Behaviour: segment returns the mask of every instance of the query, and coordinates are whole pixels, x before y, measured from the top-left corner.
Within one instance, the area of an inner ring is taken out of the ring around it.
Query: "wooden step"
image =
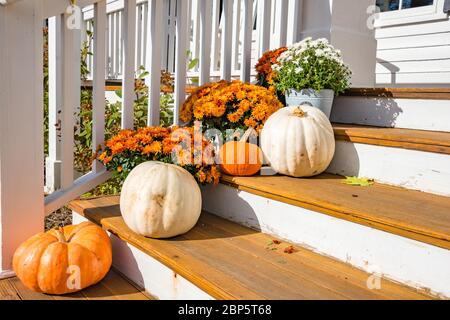
[[[376,183],[368,187],[356,187],[343,183],[343,177],[329,174],[323,174],[317,177],[306,179],[293,178],[285,176],[273,176],[237,177],[223,176],[222,182],[233,187],[264,197],[319,212],[412,239],[444,248],[450,250],[450,198]]]
[[[0,281],[0,300],[150,300],[151,298],[140,289],[137,288],[126,279],[114,270],[111,270],[105,278],[99,283],[79,292],[65,295],[50,295],[34,292],[24,286],[17,277]]]
[[[118,196],[85,200],[71,201],[70,208],[75,212],[102,226],[113,234],[157,260],[213,297],[219,299],[426,299],[431,297],[407,287],[382,279],[380,290],[370,290],[367,286],[367,281],[370,275],[348,265],[297,246],[292,254],[283,251],[292,244],[284,242],[280,244],[273,244],[273,237],[228,221],[211,214],[204,212],[195,228],[186,234],[175,238],[164,240],[149,239],[135,234],[125,224],[120,214]]]
[[[440,88],[352,88],[346,91],[343,95],[346,96],[377,97],[391,98],[412,99],[421,99],[444,100],[450,100],[450,88]]]
[[[450,154],[450,132],[441,132],[409,129],[389,128],[376,127],[372,126],[344,124],[334,123],[333,127],[335,134],[337,140],[366,144],[415,150],[435,153]]]

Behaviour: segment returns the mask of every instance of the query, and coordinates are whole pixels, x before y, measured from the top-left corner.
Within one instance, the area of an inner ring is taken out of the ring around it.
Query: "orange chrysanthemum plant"
[[[278,59],[282,53],[289,49],[286,47],[281,47],[281,48],[270,51],[265,52],[258,62],[255,67],[257,73],[256,77],[258,85],[262,86],[270,90],[274,93],[276,93],[280,101],[284,103],[285,98],[283,93],[277,92],[274,81],[275,74],[272,68],[272,66],[279,63]]]
[[[99,153],[98,160],[102,162],[108,170],[114,173],[123,182],[132,169],[141,163],[148,161],[159,161],[167,163],[172,163],[181,166],[193,175],[200,184],[212,183],[216,184],[219,182],[220,174],[218,169],[214,162],[214,149],[211,143],[203,138],[200,127],[189,127],[185,128],[175,127],[166,128],[162,127],[148,127],[135,130],[123,130],[118,134],[105,143],[105,147]]]
[[[287,51],[287,47],[282,47],[275,50],[265,52],[258,62],[255,67],[257,73],[256,77],[259,84],[267,88],[274,88],[274,77],[275,75],[272,69],[273,64],[278,64],[278,59],[283,52]]]
[[[283,106],[274,94],[266,88],[238,81],[223,81],[207,84],[196,89],[184,103],[180,113],[180,117],[182,121],[191,125],[196,121],[201,121],[203,125],[203,129],[216,129],[224,133],[229,129],[233,130],[240,129],[245,130],[249,128],[253,128],[257,131],[261,130],[266,120],[275,112]]]

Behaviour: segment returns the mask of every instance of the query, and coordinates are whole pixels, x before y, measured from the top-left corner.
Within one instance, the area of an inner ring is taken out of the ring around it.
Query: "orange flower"
[[[105,150],[99,149],[98,160],[102,162],[109,170],[116,170],[119,175],[125,177],[127,173],[123,165],[128,157],[135,157],[141,161],[148,159],[167,162],[171,157],[173,151],[178,159],[173,159],[175,163],[189,170],[200,183],[218,183],[220,176],[214,162],[215,155],[214,148],[211,143],[204,138],[201,131],[197,126],[195,131],[193,127],[181,128],[175,126],[170,128],[154,127],[142,128],[135,131],[131,130],[125,130],[120,132],[105,143]]]
[[[122,142],[117,142],[117,143],[112,146],[111,145],[111,150],[113,155],[123,152],[125,149],[125,147]]]
[[[282,47],[275,50],[265,52],[258,62],[255,67],[257,74],[256,78],[260,82],[266,87],[270,89],[274,86],[274,78],[275,74],[272,69],[273,64],[278,64],[278,58],[283,52],[287,51],[287,47]]]
[[[240,91],[236,93],[236,97],[238,100],[242,100],[245,99],[246,95],[246,92],[244,91]]]
[[[197,177],[200,183],[204,183],[206,180],[207,176],[203,170],[201,170],[197,173]]]
[[[157,141],[155,141],[149,145],[145,146],[143,149],[142,154],[147,155],[151,154],[152,153],[157,153],[161,152],[162,148],[162,146],[161,142]]]
[[[249,111],[258,108],[257,115],[259,116],[252,115],[253,121],[246,121],[255,128],[260,125],[264,124],[268,117],[283,106],[273,92],[262,87],[238,81],[220,81],[216,83],[211,83],[196,89],[186,101],[183,105],[180,112],[182,121],[187,122],[192,125],[195,120],[200,120],[217,119],[214,123],[217,127],[214,129],[225,130],[229,127],[220,128],[220,123],[232,122],[236,127],[246,126],[245,122],[250,116]]]

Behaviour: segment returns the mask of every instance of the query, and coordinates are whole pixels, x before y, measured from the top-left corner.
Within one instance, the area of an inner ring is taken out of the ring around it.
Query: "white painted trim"
[[[384,277],[417,288],[428,288],[434,293],[450,298],[450,251],[448,250],[351,222],[313,211],[256,195],[221,184],[217,186],[207,186],[202,188],[203,208],[224,218],[298,244],[321,254],[330,256],[370,273],[381,273]]]
[[[115,268],[129,279],[153,296],[161,300],[212,300],[215,299],[187,280],[163,264],[132,245],[120,239],[114,235],[110,234],[113,251],[113,267]],[[88,220],[77,213],[73,213],[73,223],[77,224]]]
[[[12,270],[3,270],[5,271],[0,271],[0,280],[2,280],[15,277],[16,275],[14,271]]]
[[[378,13],[374,26],[377,28],[405,24],[420,23],[437,20],[444,20],[448,18],[447,14],[443,12],[444,4],[445,0],[435,0],[434,4],[432,5],[414,8],[398,10],[388,12],[384,12]]]
[[[337,174],[344,176],[354,176],[372,178],[379,182],[402,187],[446,196],[450,196],[450,155],[374,145],[355,143],[344,141],[336,141],[336,151],[332,163],[326,172]]]

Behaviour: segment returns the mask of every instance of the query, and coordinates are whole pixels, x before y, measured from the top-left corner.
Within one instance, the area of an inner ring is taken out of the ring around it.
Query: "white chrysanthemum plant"
[[[280,91],[286,93],[286,101],[288,106],[304,104],[308,104],[319,108],[329,117],[334,96],[343,92],[349,87],[351,74],[350,68],[343,62],[341,51],[336,49],[325,38],[314,40],[311,38],[307,38],[302,41],[291,46],[277,59],[279,63],[272,66],[275,76],[274,80],[276,88]]]

